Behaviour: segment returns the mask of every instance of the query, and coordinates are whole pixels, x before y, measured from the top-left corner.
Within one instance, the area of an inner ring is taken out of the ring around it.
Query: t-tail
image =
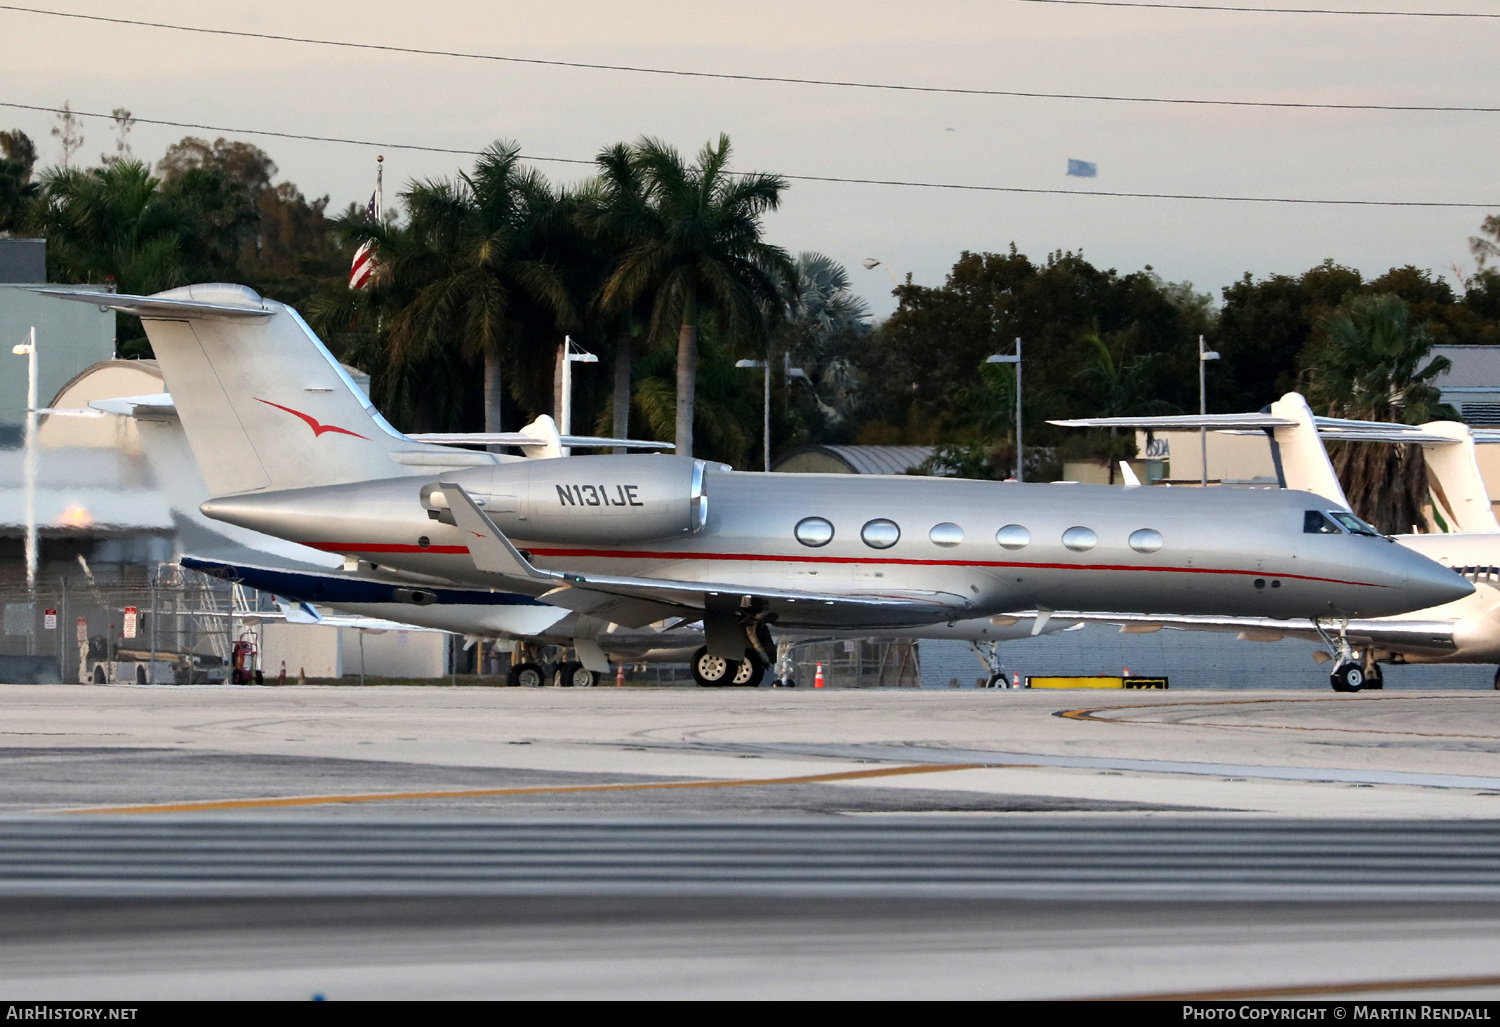
[[[1323,442],[1317,421],[1305,398],[1299,393],[1289,391],[1265,410],[1275,420],[1286,422],[1265,428],[1271,438],[1271,450],[1277,473],[1283,487],[1310,492],[1348,509],[1350,505],[1342,488]]]
[[[495,461],[491,454],[449,449],[410,440],[390,426],[295,310],[239,285],[205,284],[174,289],[150,296],[108,295],[49,288],[44,294],[108,307],[140,316],[211,495],[219,496],[337,484],[415,474],[435,474],[440,468]]]

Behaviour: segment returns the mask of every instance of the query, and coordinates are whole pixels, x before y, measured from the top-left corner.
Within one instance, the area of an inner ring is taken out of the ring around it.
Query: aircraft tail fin
[[[1304,397],[1291,391],[1270,405],[1269,411],[1273,416],[1294,421],[1293,425],[1270,428],[1272,451],[1278,474],[1284,487],[1313,493],[1348,509],[1349,505],[1320,436],[1313,414]]]
[[[201,471],[212,496],[326,485],[436,471],[421,464],[442,463],[440,447],[412,442],[389,425],[295,310],[238,285],[213,284],[184,287],[149,296],[115,295],[57,289],[41,290],[46,295],[109,307],[141,317]]]
[[[1454,530],[1462,532],[1500,532],[1500,525],[1495,516],[1489,495],[1478,466],[1473,435],[1466,424],[1448,421],[1437,421],[1420,425],[1421,432],[1454,440],[1457,444],[1438,442],[1423,442],[1422,448],[1434,497],[1441,508],[1451,520]]]

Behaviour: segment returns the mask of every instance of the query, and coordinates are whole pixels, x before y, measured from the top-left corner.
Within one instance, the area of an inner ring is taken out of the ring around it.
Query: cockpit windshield
[[[1314,510],[1307,510],[1304,516],[1304,533],[1313,534],[1343,534],[1340,526],[1320,511]]]
[[[1329,515],[1335,519],[1347,530],[1352,534],[1374,537],[1380,537],[1380,533],[1375,528],[1351,513],[1343,511],[1329,511]]]

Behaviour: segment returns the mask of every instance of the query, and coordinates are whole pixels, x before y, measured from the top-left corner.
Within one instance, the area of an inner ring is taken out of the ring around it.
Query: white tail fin
[[[1500,532],[1500,525],[1495,516],[1488,492],[1477,464],[1474,439],[1469,427],[1459,422],[1439,421],[1422,425],[1420,431],[1452,439],[1458,444],[1446,444],[1439,442],[1422,443],[1422,448],[1434,497],[1456,532]]]
[[[1296,425],[1272,428],[1272,451],[1278,473],[1286,488],[1311,492],[1348,509],[1349,503],[1341,487],[1315,423],[1313,414],[1304,397],[1292,391],[1269,406],[1272,416],[1295,421]]]
[[[481,454],[459,454],[408,440],[385,421],[294,309],[239,285],[193,285],[146,297],[44,290],[49,295],[107,306],[140,315],[211,496],[328,485],[411,474],[436,474],[437,466],[493,459]]]

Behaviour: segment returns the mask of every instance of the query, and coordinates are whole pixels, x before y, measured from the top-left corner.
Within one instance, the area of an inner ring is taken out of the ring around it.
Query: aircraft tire
[[[558,673],[558,682],[561,687],[593,687],[597,682],[597,675],[593,672],[586,669],[581,663],[575,661],[564,663]]]
[[[701,687],[720,687],[730,684],[738,672],[740,661],[725,660],[721,657],[712,656],[704,645],[694,653],[690,666],[695,682]]]
[[[986,688],[1009,688],[1009,681],[1006,675],[1002,672],[996,672],[989,677]]]
[[[1362,690],[1383,690],[1384,686],[1383,679],[1383,672],[1378,664],[1374,664],[1371,668],[1362,686]]]
[[[745,687],[752,688],[759,687],[767,669],[765,663],[754,652],[747,650],[745,657],[737,666],[736,672],[729,684],[735,687]]]
[[[1500,692],[1500,667],[1497,668],[1494,680],[1494,689]]]
[[[539,665],[532,663],[522,663],[511,668],[508,675],[508,684],[512,687],[542,687],[545,683],[545,675]]]
[[[1330,674],[1330,684],[1334,691],[1351,693],[1360,691],[1364,687],[1366,679],[1362,668],[1357,664],[1350,663],[1341,665]]]

